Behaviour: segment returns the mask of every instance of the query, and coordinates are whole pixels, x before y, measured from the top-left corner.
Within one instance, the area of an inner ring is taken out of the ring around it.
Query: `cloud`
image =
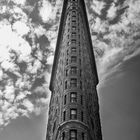
[[[105,8],[107,13],[106,17],[109,17],[107,18],[102,18],[102,16],[94,16],[94,18],[95,19],[90,21],[91,27],[91,33],[93,34],[92,39],[94,47],[94,49],[96,57],[97,64],[100,81],[104,81],[101,83],[105,83],[105,79],[114,76],[111,74],[120,69],[120,66],[126,61],[139,54],[139,50],[140,40],[139,36],[140,34],[140,24],[139,20],[140,10],[136,7],[140,6],[140,2],[137,0],[138,1],[133,1],[129,0],[131,1],[125,1],[122,3],[116,4],[119,2],[114,1],[111,2],[109,7],[107,8],[106,9],[107,4],[105,4]],[[103,10],[99,10],[101,11],[97,13],[99,13],[103,12]]]
[[[98,14],[100,15],[101,14],[101,10],[104,8],[105,4],[103,1],[94,0],[91,2],[91,6],[92,10],[93,10]]]
[[[11,0],[16,4],[25,5],[26,1],[27,0],[19,0],[21,1],[17,0]]]
[[[48,104],[50,96],[49,97],[48,82],[48,78],[50,74],[47,75],[48,70],[48,65],[46,60],[49,55],[50,51],[49,45],[48,41],[43,44],[36,40],[42,39],[42,35],[47,41],[46,32],[47,32],[43,25],[38,25],[30,20],[30,15],[25,14],[26,1],[19,1],[21,2],[13,1],[15,2],[8,5],[4,5],[7,3],[2,3],[4,4],[0,6],[3,7],[0,11],[3,15],[1,16],[0,25],[0,49],[1,47],[0,56],[0,127],[3,127],[9,124],[11,120],[21,116],[25,116],[30,117],[31,114],[34,113],[38,116],[42,111]],[[41,77],[45,77],[43,82],[38,84],[37,80]],[[35,82],[37,86],[32,89]],[[3,16],[8,15],[9,16]]]
[[[58,11],[59,13],[61,8],[60,6],[62,6],[62,1],[61,0],[57,0],[55,3],[55,6],[54,4],[49,2],[50,1],[43,0],[41,4],[41,8],[40,6],[39,11],[41,17],[43,21],[43,22],[47,23],[45,22],[52,23],[55,21],[56,21],[57,15]]]
[[[110,19],[112,19],[116,16],[117,12],[117,8],[115,7],[115,3],[113,3],[109,10],[107,12],[107,17]]]

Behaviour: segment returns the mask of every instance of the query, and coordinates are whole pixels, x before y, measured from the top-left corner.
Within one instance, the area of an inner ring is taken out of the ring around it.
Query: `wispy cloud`
[[[94,18],[94,22],[93,23],[91,19],[90,21],[91,27],[91,31],[93,35],[92,38],[97,62],[98,71],[100,79],[101,82],[102,80],[104,84],[105,83],[105,79],[113,72],[117,71],[121,65],[122,64],[127,60],[132,58],[139,54],[140,36],[139,38],[140,32],[140,24],[139,19],[140,11],[138,7],[140,6],[140,2],[138,0],[136,1],[123,1],[123,2],[114,0],[109,3],[105,1],[104,2],[104,8],[97,13],[100,13],[100,16],[95,16],[94,14],[94,17],[90,16],[88,17]]]

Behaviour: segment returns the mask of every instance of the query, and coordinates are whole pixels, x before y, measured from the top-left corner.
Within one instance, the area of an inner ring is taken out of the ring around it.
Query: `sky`
[[[50,93],[48,89],[51,70],[54,54],[62,6],[63,0],[0,0],[0,80],[0,140],[45,140],[48,114],[47,116]],[[140,128],[140,101],[140,78],[140,64],[140,0],[85,0],[91,33],[91,35],[98,73],[99,79],[98,91],[100,108],[102,131],[104,140],[139,140],[140,136],[139,132]]]

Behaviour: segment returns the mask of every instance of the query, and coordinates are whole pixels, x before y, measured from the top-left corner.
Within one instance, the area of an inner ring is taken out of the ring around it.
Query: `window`
[[[66,119],[66,111],[64,111],[63,114],[63,121],[67,120]]]
[[[72,78],[70,81],[70,87],[77,87],[77,79],[76,78]]]
[[[77,109],[71,109],[70,112],[70,119],[77,119]]]
[[[72,25],[76,25],[76,20],[74,18],[72,21]]]
[[[56,122],[55,120],[53,127],[53,133],[56,127]]]
[[[71,92],[70,95],[70,101],[71,103],[76,102],[77,102],[77,92]]]
[[[71,56],[71,63],[75,63],[77,61],[77,57],[75,56]]]
[[[67,96],[65,94],[64,99],[64,106],[66,104]]]
[[[82,81],[80,81],[80,89],[82,89]]]
[[[81,106],[83,103],[83,95],[81,95]]]
[[[72,44],[76,44],[76,40],[74,39],[71,40]]]
[[[90,118],[91,122],[92,130],[94,130],[94,125],[93,120],[94,119]]]
[[[81,120],[83,123],[83,117],[84,119],[83,114],[83,110],[81,113]]]
[[[77,140],[77,130],[73,129],[75,130],[70,130],[70,140]]]
[[[76,15],[76,11],[72,11],[72,15]]]
[[[81,66],[81,59],[79,59],[79,62]]]
[[[71,53],[76,53],[76,48],[74,47],[71,48]]]
[[[65,72],[65,76],[68,76],[68,69],[66,69]]]
[[[85,140],[85,133],[82,133],[82,140]]]
[[[76,26],[72,26],[72,31],[76,31]]]
[[[73,37],[71,38],[76,38],[76,33],[74,31],[71,36]]]
[[[65,89],[67,89],[68,85],[67,86],[67,81],[65,81]]]
[[[77,67],[73,66],[72,68],[71,66],[71,72],[70,70],[71,74],[76,74],[77,72]]]
[[[82,70],[80,68],[80,78],[82,75]]]
[[[67,55],[69,55],[69,50],[67,50]]]
[[[65,140],[65,132],[63,132],[62,135],[62,140]]]
[[[68,59],[66,59],[66,65],[68,65]]]

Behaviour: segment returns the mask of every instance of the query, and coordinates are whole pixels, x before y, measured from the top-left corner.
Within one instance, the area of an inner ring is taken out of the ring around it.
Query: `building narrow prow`
[[[96,87],[98,83],[98,78],[95,61],[93,49],[90,32],[86,11],[84,0],[64,0],[62,13],[60,23],[56,48],[54,60],[50,85],[50,89],[52,93],[50,102],[49,111],[49,116],[48,123],[46,140],[102,140],[101,128],[100,121],[99,110],[98,97]]]

